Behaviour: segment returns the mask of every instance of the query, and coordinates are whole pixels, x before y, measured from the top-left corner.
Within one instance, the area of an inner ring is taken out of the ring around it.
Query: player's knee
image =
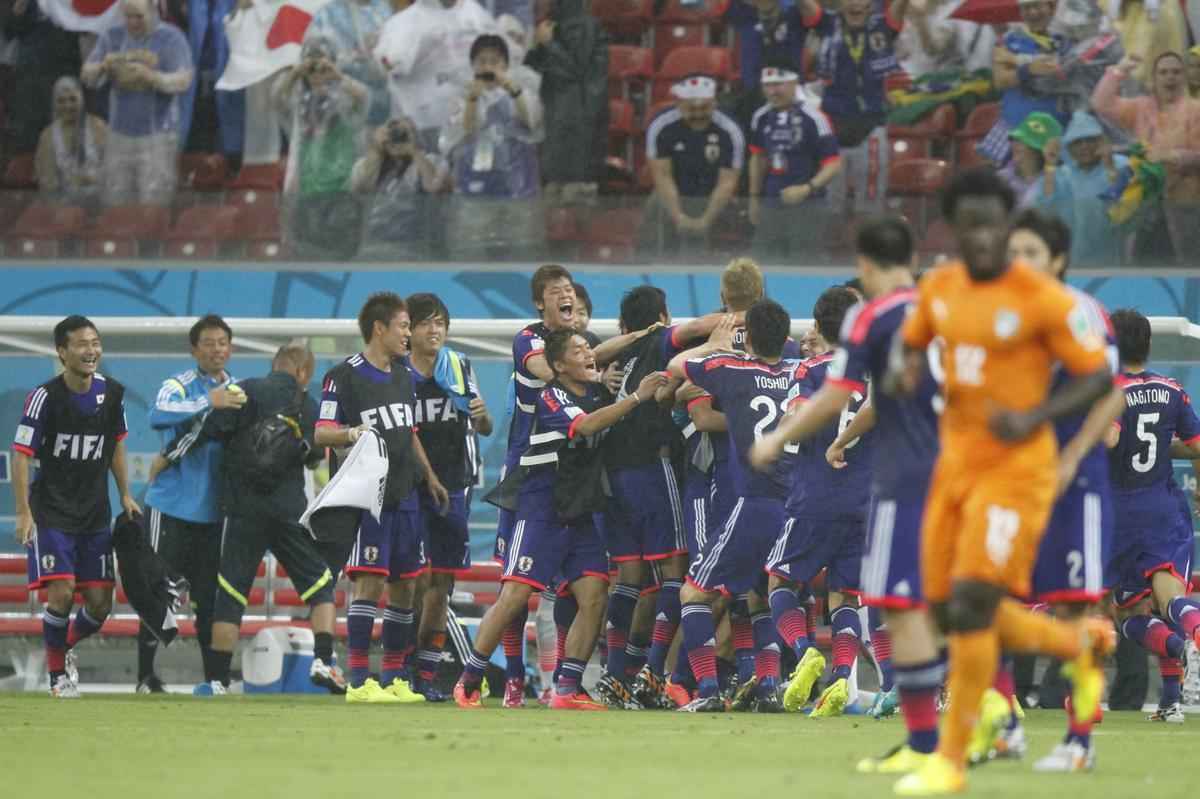
[[[88,614],[98,623],[103,623],[112,611],[113,602],[111,594],[107,594],[100,596],[90,596],[85,599],[85,608]]]
[[[220,590],[213,605],[212,621],[214,625],[221,623],[232,625],[239,629],[244,612],[244,607],[237,599]]]
[[[47,604],[53,610],[61,613],[69,611],[72,605],[75,591],[75,581],[71,579],[49,581],[46,585],[47,597]]]
[[[710,599],[710,595],[691,583],[685,583],[681,589],[680,594],[680,601],[684,604],[688,604],[706,602]]]
[[[363,600],[377,602],[383,595],[386,580],[380,575],[368,574],[360,574],[353,577],[352,600],[356,601]]]
[[[954,587],[950,601],[946,605],[946,612],[947,629],[956,632],[967,632],[986,629],[991,625],[996,607],[1003,594],[1002,590],[993,586],[977,583],[961,583]]]

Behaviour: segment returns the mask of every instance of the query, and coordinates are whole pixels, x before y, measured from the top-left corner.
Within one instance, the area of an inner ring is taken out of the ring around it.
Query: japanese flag
[[[64,30],[98,34],[123,23],[119,0],[38,0],[39,9],[56,25]]]
[[[233,91],[255,84],[282,69],[298,62],[304,36],[313,15],[330,0],[256,0],[250,9],[236,12],[227,19],[225,29],[230,48],[230,57],[225,70],[216,85],[216,89]]]

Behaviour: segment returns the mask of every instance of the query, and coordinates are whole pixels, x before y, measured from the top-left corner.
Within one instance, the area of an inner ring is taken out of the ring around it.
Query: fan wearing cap
[[[1111,223],[1107,214],[1107,205],[1100,197],[1117,182],[1120,170],[1128,165],[1128,157],[1114,154],[1112,144],[1097,119],[1086,111],[1075,111],[1061,141],[1050,139],[1042,150],[1045,158],[1044,179],[1038,181],[1034,204],[1039,207],[1051,209],[1065,221],[1072,230],[1070,256],[1071,263],[1088,267],[1120,264],[1124,249],[1124,240],[1118,228]],[[1058,166],[1059,152],[1064,146],[1067,156]]]
[[[750,134],[750,220],[756,226],[754,249],[758,257],[791,256],[820,250],[829,216],[826,188],[842,168],[839,150],[831,122],[823,112],[797,98],[798,73],[784,66],[771,65],[762,69],[761,82],[768,101],[753,116]]]
[[[646,149],[652,172],[654,188],[641,235],[643,249],[658,246],[671,253],[702,251],[709,233],[733,197],[744,162],[745,137],[731,117],[716,109],[716,80],[705,75],[693,75],[682,80],[671,89],[677,104],[653,119],[647,129]]]
[[[1052,163],[1043,152],[1049,142],[1062,137],[1062,127],[1054,117],[1042,112],[1033,112],[1008,134],[1011,141],[1012,160],[998,172],[1009,184],[1016,195],[1018,208],[1028,207],[1034,203],[1038,188],[1047,166],[1053,167],[1057,162]]]
[[[789,69],[801,72],[805,40],[809,30],[815,22],[805,16],[806,11],[797,4],[785,3],[781,0],[731,0],[724,16],[726,23],[735,30],[738,44],[742,91],[736,102],[733,114],[740,124],[748,128],[753,113],[765,102],[759,79],[764,65],[771,64],[787,64]]]

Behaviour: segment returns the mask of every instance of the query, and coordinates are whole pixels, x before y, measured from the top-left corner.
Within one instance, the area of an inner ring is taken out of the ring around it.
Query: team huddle
[[[542,703],[563,710],[674,708],[687,712],[843,712],[852,694],[851,675],[866,638],[882,681],[871,714],[902,713],[908,736],[889,753],[860,762],[860,772],[895,774],[897,795],[926,796],[962,791],[967,763],[1025,753],[1008,656],[1028,652],[1058,658],[1070,683],[1066,736],[1034,769],[1079,772],[1095,765],[1091,728],[1101,715],[1104,659],[1120,632],[1160,658],[1164,689],[1155,721],[1183,722],[1179,683],[1189,645],[1200,642],[1200,605],[1186,596],[1194,536],[1186,499],[1172,476],[1171,458],[1200,459],[1200,421],[1178,382],[1148,370],[1151,324],[1134,309],[1108,315],[1095,300],[1063,283],[1071,232],[1059,219],[1032,210],[1013,215],[1012,189],[987,170],[958,174],[943,195],[943,214],[956,231],[961,260],[934,268],[916,283],[913,233],[899,218],[872,219],[857,231],[858,280],[826,289],[813,308],[814,329],[797,343],[787,309],[765,296],[761,270],[739,258],[722,273],[720,312],[673,325],[664,292],[649,285],[630,290],[620,302],[620,335],[602,343],[586,332],[585,297],[563,266],[539,267],[530,284],[539,319],[514,337],[511,422],[501,479],[484,498],[501,510],[494,557],[503,566],[500,595],[482,621],[451,697],[433,684],[447,634],[447,597],[470,561],[467,518],[480,467],[478,438],[494,428],[469,362],[445,345],[451,314],[435,295],[372,294],[358,317],[365,348],[326,374],[319,405],[304,394],[314,359],[301,345],[281,348],[268,377],[234,383],[222,370],[209,377],[222,398],[191,403],[192,417],[173,419],[160,480],[177,479],[191,457],[220,458],[222,532],[211,596],[192,597],[212,626],[200,636],[209,692],[222,694],[254,570],[267,548],[280,557],[311,613],[317,648],[311,678],[352,702],[454,701],[460,708],[483,709],[487,663],[501,645],[508,662],[503,707],[525,704],[524,636],[533,592],[551,604],[558,638],[553,679]],[[71,316],[54,331],[64,373],[30,393],[14,444],[18,536],[29,545],[30,585],[49,589],[43,627],[53,695],[77,696],[70,649],[99,628],[110,609],[114,579],[106,474],[113,473],[127,517],[141,515],[127,485],[122,387],[96,371],[102,350],[95,326]],[[328,449],[333,479],[350,480],[365,438],[377,442],[388,463],[379,513],[351,507],[306,521],[302,468]],[[350,578],[346,678],[332,662],[334,576]],[[827,662],[816,644],[813,592],[824,586],[833,636],[830,680],[818,689]],[[383,667],[372,677],[368,650],[383,597]],[[584,669],[600,644],[604,673],[589,694],[583,687]],[[86,604],[68,619],[76,587]],[[275,419],[292,423],[294,444]]]

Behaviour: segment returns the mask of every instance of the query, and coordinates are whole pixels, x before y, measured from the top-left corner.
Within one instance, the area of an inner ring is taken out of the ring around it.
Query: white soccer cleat
[[[78,689],[76,682],[71,679],[69,675],[64,674],[57,677],[50,686],[50,696],[60,699],[78,699],[81,695]]]
[[[1160,707],[1153,713],[1147,717],[1147,720],[1154,722],[1162,722],[1172,724],[1183,724],[1185,721],[1185,716],[1182,704],[1177,702],[1165,707]]]
[[[1089,747],[1085,747],[1077,741],[1060,743],[1047,755],[1034,763],[1033,770],[1037,772],[1048,773],[1068,773],[1090,771],[1095,767],[1095,751]]]
[[[1183,700],[1185,704],[1200,704],[1200,651],[1194,641],[1188,641],[1185,650],[1183,659],[1184,667],[1184,675],[1182,683]]]
[[[78,685],[79,681],[78,660],[77,656],[73,649],[68,649],[65,654],[64,669],[65,672],[72,682]]]

